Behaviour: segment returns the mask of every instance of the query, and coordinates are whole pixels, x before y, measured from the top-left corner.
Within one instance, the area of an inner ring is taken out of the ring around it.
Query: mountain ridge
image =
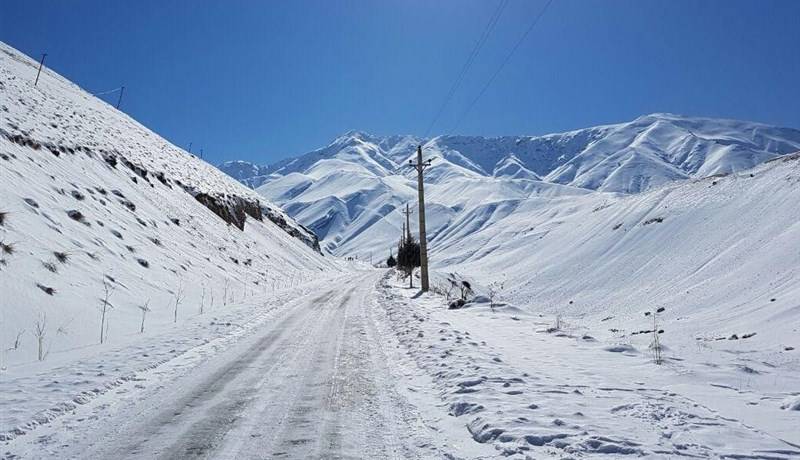
[[[398,211],[408,203],[416,203],[416,174],[407,161],[415,158],[417,145],[422,145],[426,158],[433,158],[433,166],[426,171],[426,198],[431,210],[429,235],[433,243],[439,234],[464,234],[451,226],[466,225],[460,219],[482,207],[495,208],[510,212],[521,203],[533,197],[579,196],[584,194],[631,195],[659,188],[677,181],[702,178],[746,170],[771,159],[800,150],[800,130],[774,127],[760,123],[659,113],[641,116],[630,122],[599,126],[542,136],[440,136],[427,140],[410,135],[376,136],[360,131],[348,131],[326,146],[295,158],[286,159],[268,166],[251,166],[234,163],[220,165],[223,171],[230,169],[241,177],[241,171],[256,171],[257,175],[239,178],[316,233],[328,251],[338,255],[366,254],[391,244],[403,220]],[[480,220],[472,220],[469,225],[475,230]]]

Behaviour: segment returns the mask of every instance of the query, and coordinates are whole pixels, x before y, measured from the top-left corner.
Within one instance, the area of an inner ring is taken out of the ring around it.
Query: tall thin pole
[[[405,211],[401,212],[406,216],[405,230],[403,234],[403,238],[407,239],[406,240],[410,239],[411,235],[410,222],[410,214],[413,212],[409,210],[409,205],[407,202]]]
[[[125,86],[122,86],[121,89],[117,104],[116,105],[116,109],[119,109],[123,96],[125,88]]]
[[[430,160],[423,162],[422,157],[422,148],[418,145],[417,154],[417,163],[412,165],[416,168],[418,175],[418,190],[419,212],[420,257],[421,273],[421,290],[425,292],[429,291],[428,263],[425,217],[423,174],[426,167],[430,166]]]
[[[47,55],[47,53],[43,53],[42,56],[36,78],[34,86],[35,86],[39,83],[38,82],[43,65],[45,58]]]

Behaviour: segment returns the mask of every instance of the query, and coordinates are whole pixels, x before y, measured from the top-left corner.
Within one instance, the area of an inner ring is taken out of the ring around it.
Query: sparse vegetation
[[[15,252],[15,247],[13,243],[6,243],[2,241],[0,241],[0,254],[12,256]]]
[[[659,365],[663,363],[662,351],[662,347],[659,336],[664,333],[664,330],[659,328],[658,317],[659,314],[665,311],[665,307],[660,307],[653,311],[648,311],[643,314],[647,317],[652,317],[653,323],[652,330],[648,330],[638,331],[639,334],[643,334],[652,333],[653,339],[650,345],[650,348],[653,354],[653,359],[655,364]]]
[[[42,264],[44,268],[53,273],[57,273],[58,268],[57,267],[55,263],[48,261],[43,261]]]
[[[497,302],[504,291],[505,287],[505,280],[497,280],[490,283],[487,287],[487,296],[490,302],[490,308],[493,312]]]
[[[34,334],[37,340],[38,348],[38,361],[43,361],[48,353],[45,350],[44,343],[46,336],[47,322],[46,313],[41,313],[37,319],[34,324]]]
[[[107,314],[110,309],[113,309],[113,305],[109,301],[111,295],[113,291],[113,285],[110,284],[109,279],[112,279],[107,275],[105,275],[102,281],[103,285],[103,297],[101,298],[100,309],[101,318],[100,337],[100,343],[103,344],[107,338]]]
[[[146,315],[151,309],[150,310],[149,304],[150,300],[149,299],[143,304],[138,306],[138,307],[142,313],[142,317],[140,329],[140,333],[144,333],[145,329],[145,325]]]
[[[175,302],[174,303],[174,323],[177,323],[178,313],[179,307],[184,298],[184,292],[182,278],[178,276],[178,284],[176,289],[174,293]]]

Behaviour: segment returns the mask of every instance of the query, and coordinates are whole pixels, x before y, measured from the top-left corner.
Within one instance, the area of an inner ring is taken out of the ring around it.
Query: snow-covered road
[[[112,458],[401,458],[440,457],[434,442],[428,439],[416,410],[398,391],[373,317],[374,291],[380,272],[355,272],[347,279],[282,305],[279,314],[245,338],[180,375],[169,370],[169,362],[107,394],[101,396],[25,436],[16,437],[5,454],[9,457]],[[146,389],[136,382],[153,382]]]
[[[459,458],[630,457],[764,458],[783,459],[800,457],[793,425],[797,412],[779,409],[782,400],[794,393],[775,391],[782,383],[778,376],[769,377],[772,384],[762,392],[754,384],[735,392],[718,384],[725,381],[724,362],[715,365],[713,374],[670,352],[668,365],[656,367],[631,346],[620,352],[572,327],[548,334],[546,320],[513,307],[494,312],[478,307],[455,311],[444,309],[443,298],[432,293],[420,294],[386,272],[353,268],[239,305],[208,320],[201,319],[121,347],[33,373],[23,368],[0,383],[0,420],[34,420],[12,431],[0,449],[0,458],[136,459],[141,458]],[[796,374],[794,364],[783,370],[788,381]],[[79,392],[72,405],[55,404]],[[144,368],[138,356],[158,361]],[[34,411],[43,405],[61,410]]]

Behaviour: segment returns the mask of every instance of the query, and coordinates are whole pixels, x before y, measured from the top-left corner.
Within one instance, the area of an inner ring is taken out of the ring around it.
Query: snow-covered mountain
[[[516,136],[493,138],[454,136],[437,137],[429,140],[408,136],[379,137],[356,131],[346,133],[324,148],[265,167],[231,161],[220,168],[248,185],[256,186],[259,193],[282,206],[291,215],[317,233],[327,250],[335,254],[365,256],[385,252],[396,237],[403,218],[399,211],[405,203],[416,199],[415,176],[407,164],[422,143],[426,158],[434,158],[433,165],[426,173],[429,233],[433,244],[446,235],[464,235],[513,212],[524,201],[537,196],[577,196],[589,193],[610,195],[638,193],[660,187],[677,180],[695,179],[745,170],[772,158],[800,150],[800,130],[740,121],[686,117],[669,114],[652,114],[629,122],[537,137]]]
[[[55,354],[98,342],[104,323],[111,343],[135,336],[140,327],[143,306],[149,304],[148,327],[157,328],[197,315],[197,305],[204,301],[206,310],[233,303],[293,276],[332,268],[332,264],[319,253],[316,237],[273,204],[204,162],[173,145],[124,114],[48,69],[43,71],[37,86],[33,85],[39,63],[0,42],[0,247],[0,316],[1,367],[37,359],[37,340],[32,332],[37,322],[45,322],[45,353]],[[106,318],[102,324],[98,308],[107,288],[111,291]]]

